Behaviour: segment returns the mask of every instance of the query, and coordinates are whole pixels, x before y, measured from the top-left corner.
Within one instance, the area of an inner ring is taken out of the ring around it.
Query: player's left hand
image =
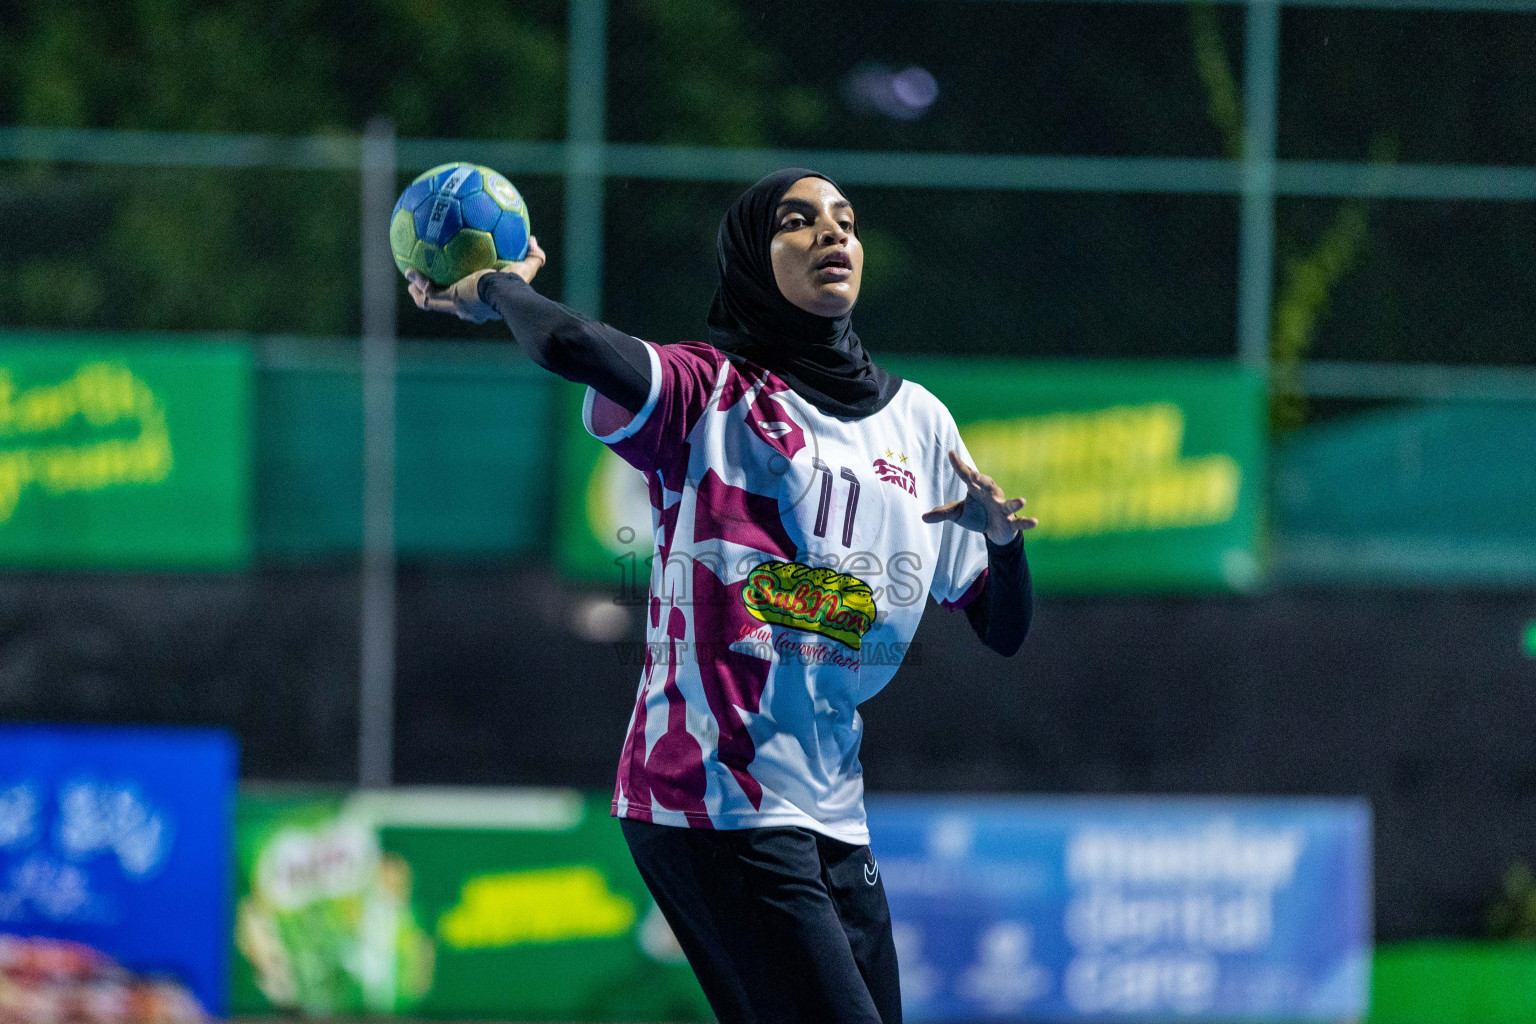
[[[988,540],[997,545],[1009,544],[1022,530],[1034,528],[1039,522],[1033,517],[1022,517],[1017,514],[1027,502],[1022,498],[1007,499],[1004,492],[992,479],[966,464],[955,451],[949,451],[948,457],[956,473],[966,485],[968,493],[965,498],[939,505],[922,515],[923,521],[929,523],[952,521],[965,528],[985,533]]]
[[[447,286],[437,285],[414,268],[406,273],[411,296],[418,308],[431,311],[450,313],[470,322],[483,323],[500,318],[495,309],[480,300],[478,290],[481,277],[491,273],[510,273],[529,283],[548,259],[535,237],[530,237],[528,252],[524,260],[509,263],[498,269],[488,269],[474,272]]]
[[[499,318],[494,308],[480,300],[478,290],[479,278],[492,271],[485,270],[474,272],[447,286],[438,285],[413,268],[406,273],[410,295],[419,309],[450,313],[464,320],[479,324]]]

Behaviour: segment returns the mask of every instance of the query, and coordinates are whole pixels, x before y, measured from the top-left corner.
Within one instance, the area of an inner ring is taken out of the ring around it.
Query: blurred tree
[[[1295,429],[1307,421],[1308,406],[1301,378],[1301,368],[1336,285],[1355,264],[1368,237],[1368,205],[1362,200],[1353,199],[1340,202],[1319,237],[1309,244],[1290,237],[1278,237],[1276,245],[1281,262],[1279,287],[1274,298],[1270,343],[1270,419],[1274,428]],[[1197,70],[1208,95],[1208,115],[1221,134],[1225,156],[1240,161],[1245,151],[1242,100],[1212,5],[1201,0],[1190,5],[1190,21]],[[1381,136],[1373,148],[1372,161],[1390,162],[1396,149],[1389,137]]]
[[[456,0],[382,0],[360,5],[331,5],[305,0],[236,4],[159,0],[103,5],[83,0],[20,0],[7,18],[8,31],[0,51],[0,118],[22,124],[215,132],[350,132],[375,113],[389,112],[406,134],[470,134],[554,139],[560,133],[564,58],[559,29],[563,6],[552,2],[519,3],[517,10]],[[516,103],[470,103],[488,96],[518,97]]]
[[[781,0],[773,4],[741,4],[739,22],[756,49],[767,53],[776,94],[757,106],[767,146],[786,149],[910,152],[1218,155],[1216,134],[1204,120],[1202,91],[1190,67],[1185,11],[1162,4],[916,3],[882,0],[830,8],[813,0]],[[1227,355],[1232,348],[1232,202],[1229,197],[1132,195],[883,186],[845,182],[858,209],[866,251],[866,287],[856,321],[874,352],[1037,355]],[[620,182],[610,191],[607,311],[617,325],[648,337],[697,336],[713,284],[713,231],[739,184]],[[632,46],[657,29],[638,18],[644,4],[620,0],[613,5],[610,134],[623,142],[705,144],[687,121],[668,118],[677,98],[676,61],[700,58],[721,44],[710,27],[670,21],[672,59],[654,63],[649,45]],[[857,80],[877,70],[923,69],[937,84],[929,106],[900,116],[867,103]],[[709,98],[728,107],[737,100],[729,81]],[[644,254],[646,273],[631,273],[636,254]]]
[[[926,4],[881,0],[829,10],[815,0],[609,0],[609,136],[623,142],[909,151],[1216,156],[1240,146],[1241,92],[1231,69],[1243,28],[1241,9],[1139,4]],[[389,113],[405,136],[560,139],[565,116],[565,0],[488,5],[459,0],[370,0],[347,6],[308,0],[0,0],[0,124],[288,134],[357,132],[372,114]],[[870,257],[861,328],[879,349],[1056,355],[1230,355],[1233,350],[1235,207],[1232,198],[858,187]],[[29,325],[350,333],[356,329],[356,198],[354,174],[0,165],[0,215],[7,226],[0,322]],[[1303,357],[1531,362],[1528,325],[1536,314],[1536,204],[1287,199],[1279,203],[1274,348],[1281,387]],[[1529,163],[1536,114],[1536,18],[1525,15],[1287,9],[1282,20],[1280,152],[1285,159],[1370,159],[1390,137],[1408,161]],[[675,333],[701,315],[711,281],[713,229],[737,184],[610,181],[607,290],[616,322]],[[874,67],[927,69],[938,91],[920,117],[896,118],[856,101],[857,71]],[[559,181],[522,179],[538,230],[559,262]],[[449,332],[455,325],[405,311],[405,333]],[[1276,422],[1296,422],[1301,407],[1282,398]],[[558,295],[558,272],[540,282]]]
[[[557,140],[564,131],[566,5],[556,0],[500,5],[458,0],[381,0],[355,5],[288,0],[260,4],[146,0],[106,6],[88,0],[19,0],[5,5],[6,33],[0,39],[0,123],[172,131],[355,134],[373,114],[388,114],[403,136]],[[356,183],[354,174],[268,170],[141,169],[35,165],[10,169],[0,181],[0,214],[9,214],[13,242],[0,262],[14,285],[0,296],[0,319],[27,326],[204,329],[338,334],[356,330]],[[742,34],[736,9],[726,0],[632,0],[623,4],[646,30],[625,41],[623,60],[669,67],[667,94],[656,97],[656,112],[678,131],[709,144],[761,145],[766,108],[782,101],[772,82],[773,63]]]
[[[776,131],[788,122],[820,132],[825,126],[827,106],[821,92],[797,84],[785,74],[787,60],[754,40],[745,16],[748,6],[729,0],[610,0],[607,133],[613,140],[675,145],[762,147],[771,144]],[[708,183],[693,187],[665,182],[618,179],[609,181],[605,314],[625,329],[661,341],[700,336],[705,309],[714,285],[715,235],[720,215],[741,187],[736,183]],[[632,235],[626,228],[638,221],[643,232]]]
[[[1527,863],[1520,861],[1508,865],[1499,896],[1490,905],[1487,912],[1488,935],[1498,939],[1536,940],[1536,877]]]

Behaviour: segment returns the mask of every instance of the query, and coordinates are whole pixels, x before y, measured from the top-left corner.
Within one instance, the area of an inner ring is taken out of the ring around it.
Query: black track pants
[[[676,936],[721,1024],[901,1024],[901,1012],[896,955],[883,883],[868,847],[843,843],[802,828],[782,827],[719,831],[662,826],[622,818],[621,826],[639,871]]]

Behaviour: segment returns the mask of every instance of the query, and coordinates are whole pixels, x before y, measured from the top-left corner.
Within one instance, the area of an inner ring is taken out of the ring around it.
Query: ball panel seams
[[[407,210],[398,210],[392,218],[389,233],[391,252],[398,259],[408,259],[417,239],[413,214]]]
[[[443,165],[443,168],[434,175],[431,180],[431,189],[435,192],[441,190],[447,182],[449,178],[462,164],[457,162],[451,164]]]
[[[497,249],[490,233],[471,229],[463,229],[443,248],[439,271],[448,279],[444,283],[455,281],[475,271],[492,265],[497,260]]]
[[[461,198],[461,206],[464,227],[489,232],[493,230],[502,212],[501,208],[487,192],[477,190],[473,195]]]
[[[411,266],[425,274],[433,282],[442,285],[452,284],[456,278],[447,276],[447,261],[442,259],[442,250],[423,241],[418,241],[413,248],[409,262]]]
[[[423,172],[413,180],[413,184],[421,182],[426,182],[436,178],[440,175],[450,172],[459,165],[459,162],[450,162],[437,165]]]
[[[419,178],[405,189],[396,205],[395,210],[401,210],[414,211],[431,193],[430,182]]]
[[[463,227],[462,212],[459,200],[455,198],[440,202],[445,197],[437,196],[430,203],[425,203],[414,212],[417,237],[435,245],[444,245]],[[439,216],[441,220],[434,224],[434,218]],[[439,213],[439,206],[444,207]]]
[[[520,260],[527,256],[529,234],[528,225],[520,211],[507,211],[502,213],[493,230],[496,253],[501,259]]]
[[[462,200],[483,190],[483,175],[478,168],[463,180],[454,194]]]

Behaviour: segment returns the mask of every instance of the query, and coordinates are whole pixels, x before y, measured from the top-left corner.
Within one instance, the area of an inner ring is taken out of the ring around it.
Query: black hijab
[[[757,364],[783,379],[791,389],[825,414],[858,419],[878,411],[894,396],[902,380],[874,365],[853,330],[850,315],[832,318],[811,314],[792,304],[778,289],[771,264],[770,244],[774,234],[774,213],[786,191],[800,178],[816,177],[838,186],[823,174],[799,168],[788,168],[767,176],[742,194],[723,216],[717,236],[717,259],[720,278],[707,320],[710,343],[728,355]]]

